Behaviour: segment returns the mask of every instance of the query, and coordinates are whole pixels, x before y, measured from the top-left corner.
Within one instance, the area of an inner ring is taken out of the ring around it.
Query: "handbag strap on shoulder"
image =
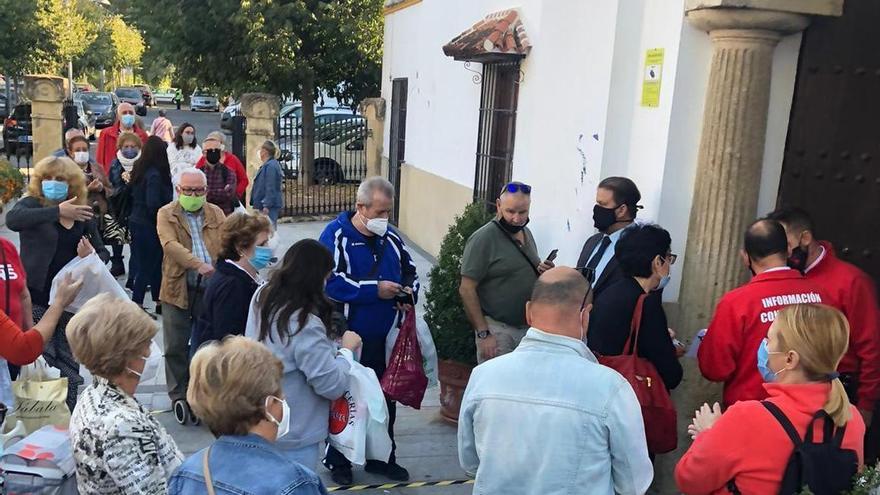
[[[638,340],[642,317],[645,298],[649,295],[645,292],[639,296],[634,309],[631,321],[630,334],[624,346],[624,354],[628,354],[637,355],[638,347]],[[628,353],[627,349],[631,349]]]
[[[213,482],[209,465],[209,458],[212,447],[211,445],[206,451],[203,457],[203,475],[205,479],[205,483],[208,495],[215,495],[215,491],[213,486]]]

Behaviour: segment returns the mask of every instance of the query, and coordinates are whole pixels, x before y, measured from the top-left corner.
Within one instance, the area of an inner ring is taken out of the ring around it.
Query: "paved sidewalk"
[[[410,471],[412,482],[458,480],[467,478],[458,463],[456,429],[439,417],[439,387],[427,391],[420,411],[399,405],[395,429],[399,463]],[[165,392],[165,377],[164,366],[160,366],[159,375],[153,381],[141,384],[137,394],[138,400],[156,413],[160,421],[173,437],[184,454],[188,456],[210,444],[214,438],[205,427],[182,426],[177,424],[170,410],[170,402]],[[318,238],[326,222],[302,222],[298,223],[279,224],[280,244],[278,253],[279,259],[293,243],[305,238]],[[384,489],[358,490],[358,493],[375,494],[430,495],[462,495],[472,493],[472,485],[413,487]],[[417,248],[411,247],[424,292],[428,285],[427,275],[433,262]],[[383,484],[385,480],[355,468],[355,484]],[[17,234],[8,230],[4,223],[0,235],[18,245],[19,241]],[[319,467],[318,472],[329,489],[334,486],[326,469]],[[162,334],[160,330],[155,339],[162,348]],[[150,307],[149,293],[144,305]],[[83,368],[83,375],[89,380],[87,373]],[[129,254],[126,249],[126,263]]]

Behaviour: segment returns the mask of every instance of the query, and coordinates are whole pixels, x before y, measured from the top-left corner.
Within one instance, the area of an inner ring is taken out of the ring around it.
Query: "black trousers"
[[[381,380],[386,368],[385,349],[385,339],[380,340],[364,340],[363,344],[360,362],[363,365],[374,370],[377,377]],[[389,399],[386,394],[386,402],[388,407],[389,417],[388,433],[392,441],[392,449],[390,457],[386,462],[393,463],[396,461],[396,443],[394,440],[394,425],[396,418],[396,402]],[[329,446],[325,460],[327,464],[335,468],[338,467],[351,466],[350,461],[344,457],[344,455],[331,446]],[[385,461],[383,458],[378,460]]]

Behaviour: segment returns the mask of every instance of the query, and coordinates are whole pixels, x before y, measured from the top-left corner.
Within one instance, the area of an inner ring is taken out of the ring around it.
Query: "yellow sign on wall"
[[[664,48],[656,48],[647,50],[645,59],[641,102],[641,106],[648,107],[659,107],[664,57]]]

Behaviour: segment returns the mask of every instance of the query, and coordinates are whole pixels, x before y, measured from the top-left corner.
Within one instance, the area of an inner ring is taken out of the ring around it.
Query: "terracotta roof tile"
[[[445,54],[458,60],[488,61],[513,57],[520,58],[525,57],[531,49],[531,44],[521,21],[517,10],[510,9],[491,14],[449,42],[442,48]]]

